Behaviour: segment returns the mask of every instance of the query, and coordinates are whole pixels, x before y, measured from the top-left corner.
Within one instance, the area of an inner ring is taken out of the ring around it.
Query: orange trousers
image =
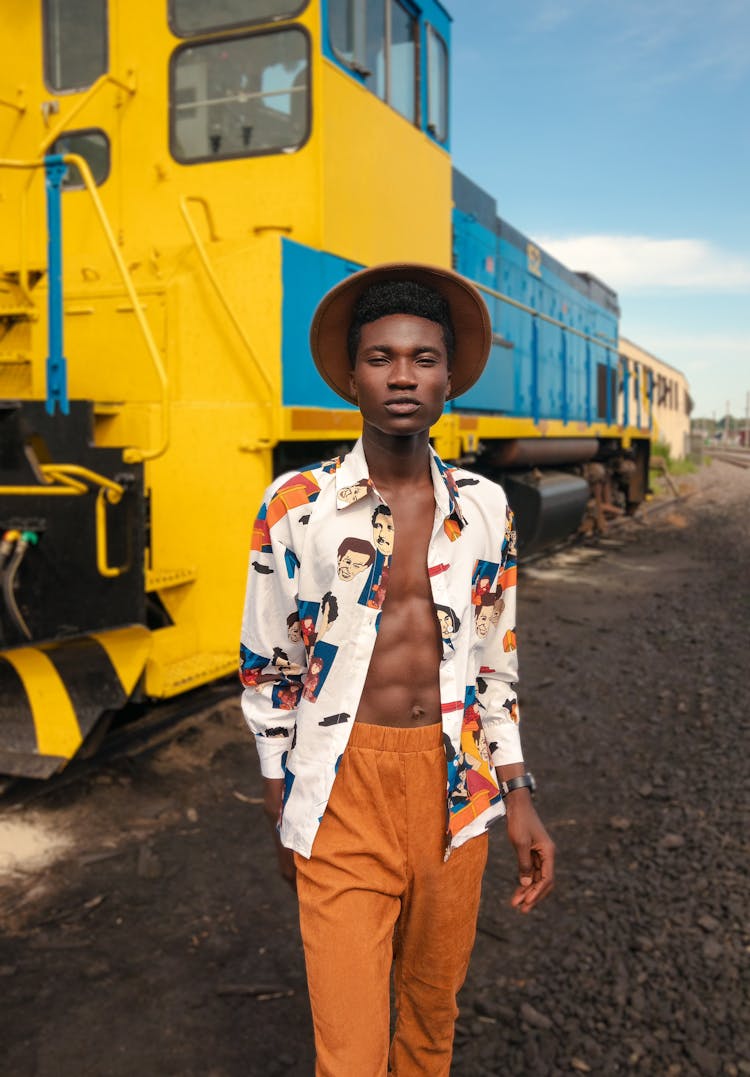
[[[458,992],[465,978],[474,941],[482,878],[487,856],[487,834],[468,841],[444,861],[446,763],[440,724],[410,729],[355,723],[309,860],[295,853],[300,919],[316,1043],[316,1077],[449,1077]],[[397,1018],[392,1042],[390,1035],[390,978],[393,970]]]

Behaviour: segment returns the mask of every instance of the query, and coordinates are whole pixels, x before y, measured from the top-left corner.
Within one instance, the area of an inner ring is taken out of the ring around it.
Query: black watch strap
[[[525,774],[502,781],[499,784],[500,793],[503,798],[516,789],[525,787],[529,789],[532,795],[536,792],[536,782],[531,772]]]

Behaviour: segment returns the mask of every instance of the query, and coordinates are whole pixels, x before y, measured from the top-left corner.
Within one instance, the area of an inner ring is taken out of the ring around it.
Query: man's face
[[[340,579],[347,581],[352,579],[366,568],[370,562],[370,557],[366,554],[348,550],[339,557],[337,565],[337,573]]]
[[[346,504],[352,504],[366,496],[368,489],[364,486],[347,486],[339,489],[337,493],[337,499]]]
[[[378,513],[375,517],[373,525],[373,540],[378,551],[384,555],[389,556],[393,553],[394,539],[395,534],[392,516],[382,513]]]
[[[481,639],[485,639],[493,622],[493,607],[489,606],[483,606],[478,608],[475,624],[477,634]]]
[[[492,608],[491,618],[492,624],[496,626],[499,622],[505,605],[503,599],[497,599],[493,605]]]
[[[447,353],[442,328],[438,323],[413,315],[393,314],[365,324],[362,328],[353,370],[350,374],[350,384],[363,416],[364,423],[389,436],[398,437],[413,435],[429,429],[441,415],[451,384]]]

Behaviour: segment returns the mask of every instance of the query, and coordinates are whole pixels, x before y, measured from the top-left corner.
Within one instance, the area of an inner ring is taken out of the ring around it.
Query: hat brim
[[[456,398],[473,386],[484,370],[492,343],[492,328],[486,304],[476,287],[464,277],[449,269],[416,263],[401,263],[376,264],[344,279],[325,295],[318,306],[311,324],[310,343],[312,355],[318,370],[325,381],[337,394],[350,403],[357,403],[350,389],[351,365],[348,350],[348,337],[354,306],[363,292],[375,283],[398,280],[414,281],[438,291],[448,303],[455,336],[455,347],[451,365],[451,392],[448,399]]]

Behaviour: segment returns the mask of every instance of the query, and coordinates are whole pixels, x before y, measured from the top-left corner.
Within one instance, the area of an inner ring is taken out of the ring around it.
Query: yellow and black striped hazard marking
[[[48,777],[63,767],[72,758],[104,712],[121,708],[129,698],[144,668],[150,647],[151,635],[145,626],[134,625],[60,641],[0,652],[0,773],[37,778]]]

